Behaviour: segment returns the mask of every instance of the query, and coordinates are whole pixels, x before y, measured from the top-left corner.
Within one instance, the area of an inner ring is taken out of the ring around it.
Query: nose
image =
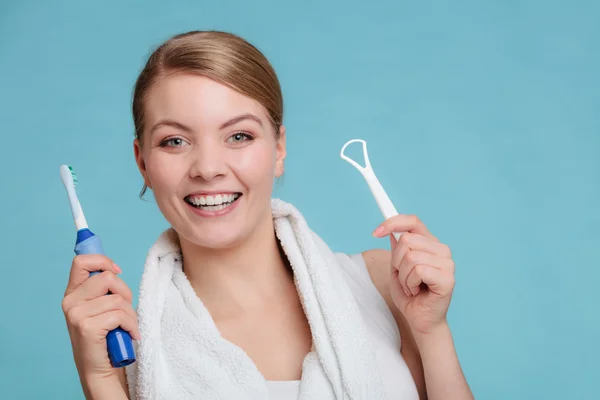
[[[224,158],[224,155],[218,145],[212,145],[208,143],[203,143],[202,145],[198,145],[193,151],[189,153],[189,158],[191,156],[189,174],[192,179],[200,178],[208,182],[220,176],[225,176],[227,172],[227,164]]]

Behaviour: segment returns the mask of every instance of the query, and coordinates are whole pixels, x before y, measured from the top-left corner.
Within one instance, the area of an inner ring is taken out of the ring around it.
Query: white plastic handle
[[[398,214],[393,204],[377,178],[372,168],[368,155],[366,142],[361,139],[352,139],[344,144],[340,153],[340,157],[355,167],[363,176],[367,182],[376,201],[385,219],[390,218]],[[365,163],[365,167],[363,167],[354,160],[345,155],[344,153],[349,144],[356,143],[362,143],[363,151],[363,155]],[[401,234],[395,231],[393,234],[397,241]]]

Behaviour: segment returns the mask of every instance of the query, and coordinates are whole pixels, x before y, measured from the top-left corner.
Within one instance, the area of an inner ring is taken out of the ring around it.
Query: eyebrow
[[[189,133],[193,132],[191,128],[187,126],[173,120],[165,119],[161,120],[152,126],[150,133],[151,134],[159,128],[165,126],[172,127]],[[235,117],[223,123],[218,129],[223,129],[236,124],[242,121],[247,120],[252,120],[258,123],[262,127],[263,125],[261,119],[254,115],[250,113],[246,113]]]
[[[246,113],[233,118],[226,122],[221,125],[219,129],[223,129],[230,126],[234,125],[244,120],[252,120],[256,122],[262,127],[262,121],[258,117],[253,114],[249,113]]]
[[[184,131],[188,133],[191,133],[192,129],[189,127],[185,125],[179,123],[173,120],[165,119],[166,120],[161,120],[152,126],[151,131],[150,129],[150,134],[152,134],[159,128],[163,126],[167,126],[175,128]]]

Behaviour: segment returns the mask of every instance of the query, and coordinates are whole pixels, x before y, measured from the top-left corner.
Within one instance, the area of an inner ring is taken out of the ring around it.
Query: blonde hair
[[[145,125],[145,103],[153,85],[162,77],[175,73],[186,73],[204,76],[227,86],[257,101],[265,108],[273,126],[275,135],[278,139],[283,121],[283,99],[280,84],[272,65],[258,49],[242,38],[230,33],[218,31],[192,31],[174,36],[162,44],[151,54],[136,81],[133,97],[132,111],[135,129],[135,137],[142,142]],[[145,184],[139,196],[143,196],[147,188]]]

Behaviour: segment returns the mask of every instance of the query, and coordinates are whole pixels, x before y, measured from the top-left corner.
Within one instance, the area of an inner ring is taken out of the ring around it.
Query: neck
[[[275,234],[272,218],[270,212],[257,229],[242,242],[231,248],[225,249],[207,249],[182,240],[181,245],[184,263],[184,271],[193,288],[215,320],[233,318],[263,309],[284,294],[288,293],[293,286],[292,274]]]

